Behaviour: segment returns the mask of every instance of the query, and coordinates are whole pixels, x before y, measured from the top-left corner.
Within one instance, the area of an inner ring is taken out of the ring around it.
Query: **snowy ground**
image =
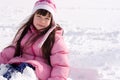
[[[65,31],[65,40],[70,51],[69,58],[70,58],[71,70],[70,77],[74,80],[120,80],[120,61],[120,21],[120,4],[119,6],[120,1],[118,0],[72,0],[74,1],[66,0],[55,0],[58,7],[58,20],[57,20],[64,29]],[[14,35],[19,24],[24,18],[30,14],[34,3],[37,0],[3,0],[0,4],[0,50],[1,50],[7,45],[10,43]]]

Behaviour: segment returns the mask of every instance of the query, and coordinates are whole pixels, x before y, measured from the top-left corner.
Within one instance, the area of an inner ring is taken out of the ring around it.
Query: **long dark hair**
[[[51,15],[48,11],[43,9],[40,9],[36,11],[29,19],[18,31],[13,41],[14,44],[16,44],[16,48],[15,52],[14,57],[18,56],[22,56],[23,52],[22,51],[21,42],[26,33],[30,30],[30,27],[32,24],[34,28],[33,21],[33,20],[35,13],[45,16],[48,12],[50,16]],[[55,31],[61,28],[59,27],[57,27],[57,28],[53,30],[50,34],[47,39],[42,46],[42,48],[41,48],[43,53],[44,54],[42,54],[45,59],[47,60],[49,65],[51,65],[50,60],[51,50],[53,46],[55,39]],[[38,30],[38,34],[33,38],[32,38],[30,42],[32,43],[30,44],[34,44],[35,41],[39,39],[39,37],[40,37],[46,33],[52,26],[52,19],[51,22],[49,26],[43,30],[41,31],[43,32],[39,32]]]

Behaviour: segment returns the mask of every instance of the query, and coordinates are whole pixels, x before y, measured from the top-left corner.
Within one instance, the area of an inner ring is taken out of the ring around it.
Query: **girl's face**
[[[43,29],[49,26],[51,21],[51,17],[52,18],[49,14],[48,12],[45,16],[44,16],[36,13],[34,16],[33,20],[33,24],[37,30]]]

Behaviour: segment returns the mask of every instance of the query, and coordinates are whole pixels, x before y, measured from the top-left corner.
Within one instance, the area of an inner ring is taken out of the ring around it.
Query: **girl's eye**
[[[50,18],[45,18],[46,20],[50,20]]]
[[[41,17],[39,14],[37,17]]]

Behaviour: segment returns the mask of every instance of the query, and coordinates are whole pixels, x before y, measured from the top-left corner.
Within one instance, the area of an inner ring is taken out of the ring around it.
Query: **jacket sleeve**
[[[52,68],[51,74],[49,79],[48,77],[48,80],[67,80],[67,79],[69,72],[69,68],[68,53],[69,53],[67,48],[63,39],[63,36],[61,35],[56,35],[55,39],[56,37],[54,45],[52,49],[52,52],[50,57]]]
[[[9,46],[5,48],[0,52],[0,64],[5,64],[14,56],[15,48],[16,47],[10,46]]]

